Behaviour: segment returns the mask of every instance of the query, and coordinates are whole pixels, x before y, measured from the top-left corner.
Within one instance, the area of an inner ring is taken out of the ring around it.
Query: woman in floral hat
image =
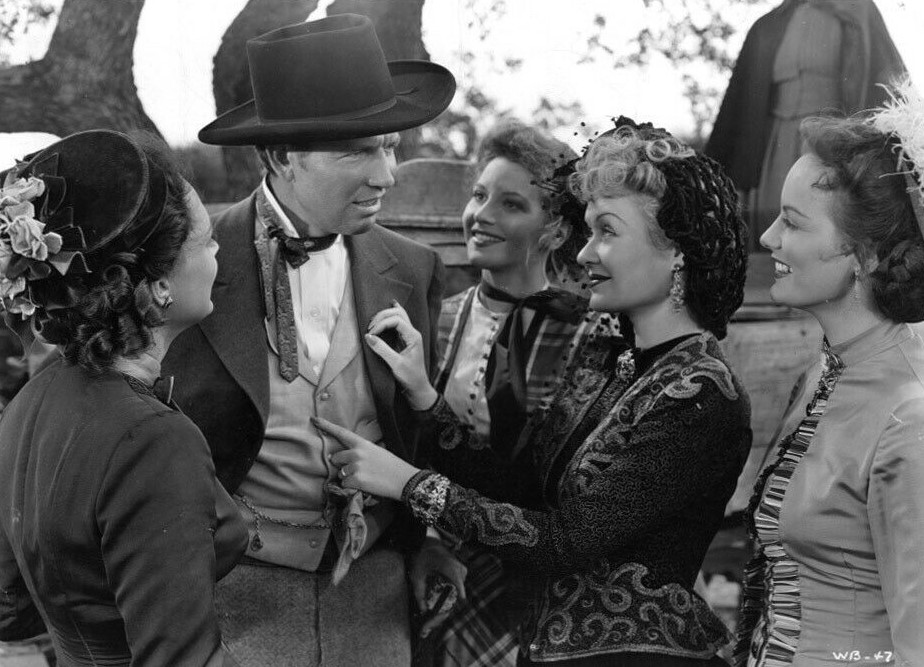
[[[35,335],[59,348],[61,356],[30,380],[3,412],[0,422],[0,641],[22,640],[48,631],[60,665],[235,665],[222,646],[212,598],[215,579],[229,571],[246,545],[246,531],[228,495],[218,486],[204,437],[170,400],[170,381],[159,381],[160,360],[176,335],[210,313],[216,248],[206,210],[158,140],[99,130],[76,134],[53,144],[7,174],[0,195],[0,310],[27,347]]]

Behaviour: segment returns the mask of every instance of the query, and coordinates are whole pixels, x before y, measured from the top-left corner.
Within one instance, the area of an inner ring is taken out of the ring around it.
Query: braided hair
[[[800,130],[808,151],[817,156],[829,173],[814,186],[834,193],[832,217],[862,264],[874,259],[876,265],[869,277],[874,303],[885,316],[896,322],[918,322],[924,320],[924,238],[918,224],[910,197],[904,176],[896,170],[896,139],[879,131],[862,116],[846,118],[829,116],[807,118],[801,123]]]
[[[571,189],[585,202],[596,197],[619,196],[633,192],[650,196],[655,202],[652,213],[655,223],[649,230],[655,247],[675,246],[684,256],[685,302],[695,322],[721,339],[726,336],[728,321],[742,303],[747,264],[747,230],[740,213],[736,188],[717,162],[685,145],[667,132],[648,123],[639,125],[621,116],[616,122],[616,128],[595,139],[577,165],[577,171],[571,178]]]

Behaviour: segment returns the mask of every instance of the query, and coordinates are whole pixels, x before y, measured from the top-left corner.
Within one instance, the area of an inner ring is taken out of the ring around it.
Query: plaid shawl
[[[428,665],[448,667],[515,667],[518,649],[517,627],[525,606],[522,591],[511,590],[523,586],[524,582],[511,586],[511,574],[504,571],[502,562],[490,553],[474,546],[463,546],[458,554],[469,570],[466,582],[467,599],[458,603],[431,650],[427,652],[426,662],[417,660],[417,667]],[[587,317],[576,324],[545,318],[532,345],[526,370],[528,413],[539,407],[547,407],[567,364],[571,361],[579,340],[598,323]],[[436,371],[436,388],[442,392],[450,380],[461,340],[477,290],[476,285],[443,301],[438,327],[439,361]]]

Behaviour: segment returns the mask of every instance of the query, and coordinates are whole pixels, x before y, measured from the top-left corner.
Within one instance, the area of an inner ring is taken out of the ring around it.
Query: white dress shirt
[[[292,296],[294,317],[297,334],[306,351],[311,369],[319,377],[331,347],[331,338],[339,315],[340,307],[350,269],[349,259],[342,235],[328,248],[311,254],[311,259],[297,268],[287,267]],[[296,229],[287,216],[264,179],[263,184],[264,193],[281,221],[285,232],[291,236],[298,236]]]

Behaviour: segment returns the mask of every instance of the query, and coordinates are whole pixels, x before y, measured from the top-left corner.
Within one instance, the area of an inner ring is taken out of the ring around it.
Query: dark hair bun
[[[876,303],[885,316],[897,322],[919,322],[924,320],[924,244],[915,240],[906,239],[896,244],[888,255],[882,259],[871,275],[873,294]]]

